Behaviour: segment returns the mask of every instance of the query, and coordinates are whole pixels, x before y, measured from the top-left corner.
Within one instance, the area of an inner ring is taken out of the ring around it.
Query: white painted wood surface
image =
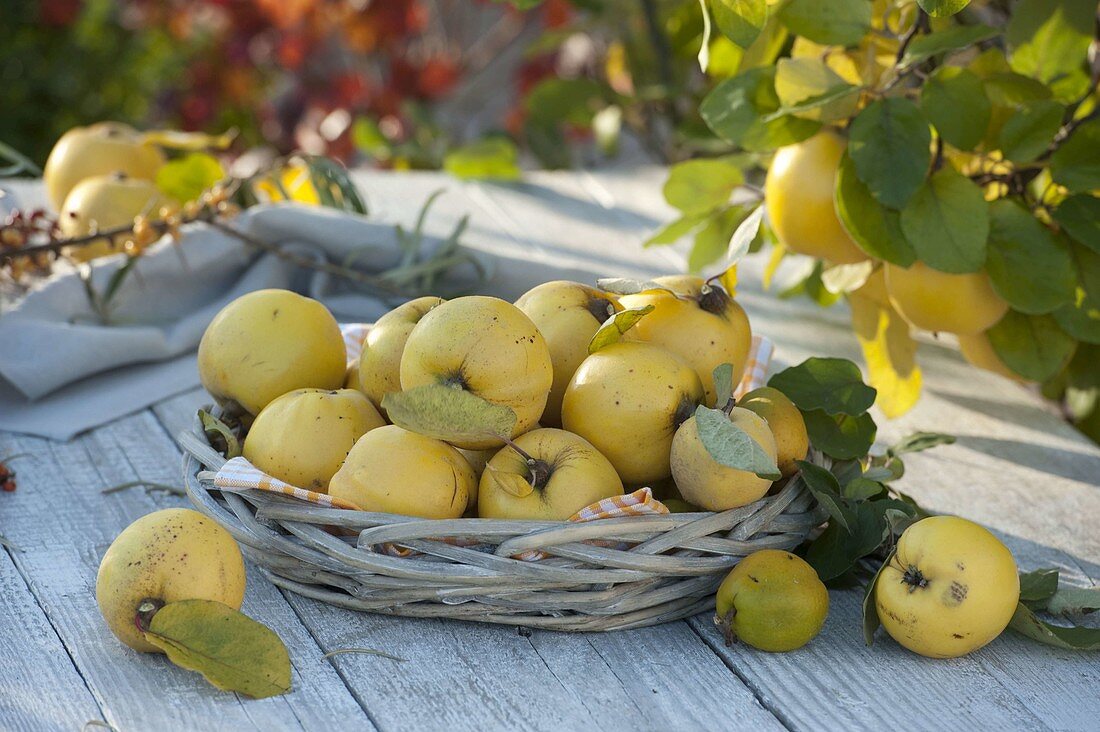
[[[95,607],[93,590],[97,562],[115,534],[136,517],[184,499],[138,488],[104,497],[101,488],[135,479],[179,484],[179,459],[170,437],[185,425],[205,397],[196,390],[62,444],[0,432],[0,455],[31,450],[37,460],[22,465],[18,492],[0,495],[0,531],[23,551],[0,551],[0,730],[75,729],[96,718],[123,730],[184,729],[509,729],[939,729],[952,727],[1096,730],[1100,713],[1100,659],[1038,646],[1008,634],[965,660],[933,661],[911,655],[883,636],[871,649],[862,645],[857,591],[834,591],[825,631],[805,649],[782,656],[723,646],[706,616],[657,628],[611,634],[573,635],[353,613],[278,591],[252,572],[244,610],[279,631],[294,662],[294,692],[258,703],[215,691],[195,675],[121,647],[107,631]],[[1002,534],[1024,568],[1055,566],[1078,585],[1100,582],[1100,450],[1059,420],[1040,400],[1015,384],[965,366],[950,346],[931,342],[921,352],[927,390],[917,409],[899,421],[880,420],[880,438],[887,443],[916,428],[953,432],[960,442],[909,458],[905,487],[928,507],[977,519]],[[519,186],[461,183],[441,175],[360,174],[376,216],[408,224],[431,189],[445,188],[427,227],[445,234],[464,213],[471,217],[467,240],[478,248],[532,262],[515,282],[540,279],[540,262],[573,265],[582,273],[645,276],[678,270],[683,253],[666,248],[642,251],[639,242],[671,213],[660,199],[661,174],[656,169],[532,175]],[[744,265],[740,295],[756,329],[778,341],[778,359],[791,364],[811,354],[857,356],[842,307],[823,312],[803,302],[782,302],[759,290],[760,262]],[[344,647],[371,647],[407,660],[352,654],[322,662],[321,653]]]

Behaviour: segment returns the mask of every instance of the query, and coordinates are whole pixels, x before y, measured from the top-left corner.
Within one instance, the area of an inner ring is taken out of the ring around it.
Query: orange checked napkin
[[[214,486],[223,491],[238,492],[261,490],[289,496],[325,507],[355,509],[354,505],[327,495],[293,486],[263,472],[243,457],[236,457],[226,462],[214,477]],[[569,518],[570,522],[582,522],[615,517],[666,514],[670,511],[654,497],[650,488],[646,487],[625,495],[606,498],[583,508]],[[764,384],[767,372],[774,350],[772,342],[764,336],[754,336],[743,378],[734,393],[739,396]],[[349,324],[342,326],[350,363],[359,357],[369,324]],[[383,545],[382,550],[391,555],[406,556],[412,553],[408,548],[392,545]],[[543,558],[544,553],[536,551],[526,551],[515,558],[531,561]]]

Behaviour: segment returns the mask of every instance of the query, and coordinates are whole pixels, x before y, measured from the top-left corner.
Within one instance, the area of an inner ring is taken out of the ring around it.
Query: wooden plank
[[[325,651],[351,647],[369,648],[408,659],[402,663],[372,655],[341,655],[334,660],[344,679],[381,729],[574,729],[586,726],[611,730],[664,729],[707,729],[718,719],[736,729],[782,729],[778,722],[683,622],[625,633],[578,635],[536,631],[524,636],[512,628],[439,620],[398,618],[347,611],[289,593],[285,595]],[[154,410],[166,429],[177,431],[187,426],[195,409],[210,398],[198,390],[162,402]]]
[[[3,619],[4,630],[0,634],[0,729],[18,732],[36,730],[73,730],[85,721],[102,719],[102,712],[74,665],[56,632],[5,549],[0,548],[0,615]]]
[[[256,702],[214,689],[195,674],[173,667],[163,656],[137,654],[121,645],[103,624],[94,600],[95,575],[101,555],[119,531],[136,518],[158,508],[185,504],[183,497],[145,493],[141,488],[103,497],[101,488],[138,479],[179,485],[179,454],[151,413],[145,412],[103,427],[66,444],[4,433],[0,434],[0,454],[32,452],[38,459],[20,471],[20,489],[5,498],[6,509],[0,520],[0,531],[24,550],[14,556],[15,563],[53,624],[77,668],[101,706],[105,719],[119,729],[314,729],[349,722],[360,728],[372,728],[370,720],[342,683],[296,615],[270,584],[251,571],[244,611],[277,630],[289,649],[294,667],[294,693]],[[14,690],[20,694],[42,693],[33,674],[18,678]],[[85,719],[71,719],[68,728],[78,727]]]

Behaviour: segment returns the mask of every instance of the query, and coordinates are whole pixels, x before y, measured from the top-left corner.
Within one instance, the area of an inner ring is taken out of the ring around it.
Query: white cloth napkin
[[[292,289],[324,301],[340,320],[371,321],[400,301],[355,290],[325,274],[300,269],[271,254],[260,254],[229,235],[201,223],[186,226],[178,248],[165,239],[149,250],[118,292],[111,326],[101,325],[93,316],[82,284],[74,272],[57,275],[27,295],[17,307],[0,315],[0,429],[62,440],[199,385],[193,352],[207,324],[226,303],[251,290],[274,287]],[[309,255],[340,262],[356,251],[355,266],[377,272],[394,267],[403,255],[393,226],[332,210],[288,204],[261,206],[245,211],[231,223],[246,233]],[[475,251],[495,275],[480,291],[512,299],[539,282],[559,278],[589,281],[604,274],[598,266],[566,259],[560,266],[534,265],[518,251],[516,257]],[[120,255],[96,261],[92,277],[100,291],[125,259]],[[443,284],[457,289],[476,280],[473,267],[463,267],[449,274]],[[438,237],[424,237],[428,249],[443,243]]]

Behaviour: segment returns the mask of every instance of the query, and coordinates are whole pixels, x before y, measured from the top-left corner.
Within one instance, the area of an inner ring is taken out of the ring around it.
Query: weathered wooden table
[[[294,690],[283,696],[257,702],[214,690],[196,675],[177,669],[160,656],[139,655],[121,646],[107,630],[94,603],[94,582],[99,559],[119,530],[149,511],[186,502],[178,496],[138,488],[103,496],[103,487],[139,480],[180,485],[180,455],[173,440],[206,397],[191,390],[63,444],[0,432],[0,456],[29,451],[15,494],[0,494],[0,530],[19,550],[0,550],[0,730],[80,729],[87,721],[102,720],[119,730],[312,729],[566,729],[619,730],[749,729],[1100,729],[1100,657],[1037,646],[1009,633],[966,659],[937,661],[916,657],[883,636],[869,649],[861,639],[859,591],[833,591],[830,616],[821,635],[803,650],[779,656],[724,645],[707,616],[627,633],[581,635],[353,613],[281,592],[252,572],[243,610],[277,630],[291,651]],[[921,349],[927,387],[920,405],[902,420],[881,423],[880,439],[887,443],[917,428],[955,433],[959,442],[908,458],[904,488],[933,510],[959,514],[985,523],[1005,539],[1023,568],[1057,566],[1067,581],[1087,586],[1100,580],[1100,451],[1023,387],[966,366],[950,346],[931,342]],[[472,217],[467,239],[483,249],[528,256],[533,266],[579,258],[593,271],[629,277],[680,269],[680,252],[639,248],[646,234],[672,214],[660,200],[661,173],[653,169],[533,175],[520,185],[463,184],[442,176],[365,174],[361,178],[378,216],[408,223],[430,190],[446,187],[429,227],[444,234],[464,212]],[[826,311],[761,293],[758,262],[745,265],[741,295],[756,330],[778,341],[778,359],[791,364],[813,354],[857,357],[843,308]],[[324,652],[362,646],[400,656],[404,662],[368,655],[343,655],[322,661]]]

